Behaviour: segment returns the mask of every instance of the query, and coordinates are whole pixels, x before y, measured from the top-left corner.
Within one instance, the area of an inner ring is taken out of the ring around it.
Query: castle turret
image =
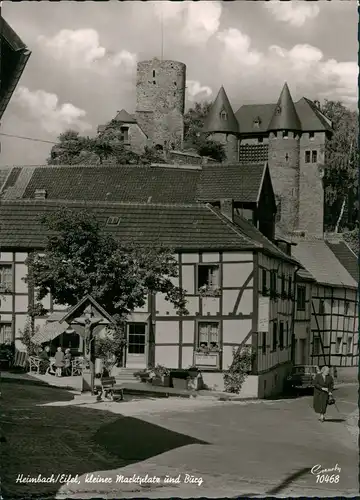
[[[222,86],[212,106],[203,126],[203,132],[209,134],[208,138],[223,144],[225,149],[228,162],[238,162],[238,142],[239,126],[232,108],[223,86]]]
[[[285,232],[292,232],[297,229],[298,225],[299,203],[299,166],[301,123],[297,113],[287,84],[285,83],[274,111],[272,118],[268,127],[269,137],[269,167],[274,190],[277,201],[277,223]]]

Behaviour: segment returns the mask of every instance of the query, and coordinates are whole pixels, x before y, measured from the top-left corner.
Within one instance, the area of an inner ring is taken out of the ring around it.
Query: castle
[[[301,233],[320,237],[323,233],[324,204],[323,175],[324,153],[326,140],[332,136],[332,126],[330,120],[323,115],[314,102],[304,97],[294,104],[286,82],[277,103],[269,104],[243,105],[235,114],[223,87],[219,91],[205,122],[203,130],[209,138],[224,144],[228,163],[245,164],[267,162],[269,166],[273,185],[277,201],[277,226],[285,233]],[[162,61],[156,59],[139,62],[137,68],[136,91],[136,110],[134,116],[123,110],[119,111],[114,120],[121,124],[121,139],[135,152],[141,153],[146,145],[162,150],[182,150],[184,133],[184,114],[186,83],[186,67],[184,63],[168,60]],[[105,126],[100,126],[99,131],[104,130]]]

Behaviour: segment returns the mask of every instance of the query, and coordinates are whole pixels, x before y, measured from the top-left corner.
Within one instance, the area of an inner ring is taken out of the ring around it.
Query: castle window
[[[258,143],[263,143],[263,137],[259,137],[258,139]]]
[[[155,78],[155,70],[153,70],[153,78]]]
[[[317,161],[317,152],[318,151],[314,150],[312,152],[312,163],[316,163]]]
[[[177,86],[177,82],[175,81],[174,80],[174,85]]]
[[[286,152],[285,156],[285,160],[288,161],[289,160],[289,156]]]
[[[283,131],[282,135],[284,139],[285,138],[288,138],[288,131]]]
[[[222,112],[221,110],[220,117],[222,120],[227,120],[227,115],[226,111],[223,110]]]
[[[311,157],[311,152],[309,151],[305,151],[305,163],[310,163]]]
[[[281,113],[281,107],[279,104],[276,108],[275,114],[278,115],[282,114]]]
[[[314,132],[310,132],[309,134],[309,138],[310,140],[314,140],[315,134]]]

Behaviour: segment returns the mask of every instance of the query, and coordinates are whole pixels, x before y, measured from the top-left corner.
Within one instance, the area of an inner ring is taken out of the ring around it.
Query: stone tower
[[[183,119],[185,103],[186,75],[186,65],[180,62],[169,60],[161,61],[156,58],[152,60],[138,62],[137,68],[136,99],[136,117],[138,122],[154,146],[159,145],[165,148],[168,147],[174,149],[182,147],[184,128],[184,119]]]
[[[208,138],[215,141],[222,143],[224,146],[227,158],[225,159],[229,163],[238,162],[238,144],[239,126],[226,93],[222,85],[216,98],[204,123],[203,132],[209,134]]]
[[[269,137],[269,147],[268,160],[271,177],[275,194],[277,201],[277,225],[286,232],[292,232],[298,229],[299,213],[299,171],[300,149],[301,123],[297,113],[287,84],[285,83],[276,106],[268,127]]]

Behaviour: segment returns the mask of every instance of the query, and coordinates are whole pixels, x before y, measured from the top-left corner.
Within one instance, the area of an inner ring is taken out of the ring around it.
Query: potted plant
[[[152,381],[153,385],[160,385],[165,387],[169,387],[170,385],[170,370],[164,366],[159,364],[157,364],[154,369],[154,372],[155,376]]]
[[[188,390],[190,378],[188,370],[182,369],[178,369],[176,370],[171,370],[170,375],[171,383],[174,388],[184,390]]]
[[[212,287],[208,285],[204,285],[200,287],[199,286],[198,292],[201,297],[216,297],[220,295],[220,288],[218,287]]]

